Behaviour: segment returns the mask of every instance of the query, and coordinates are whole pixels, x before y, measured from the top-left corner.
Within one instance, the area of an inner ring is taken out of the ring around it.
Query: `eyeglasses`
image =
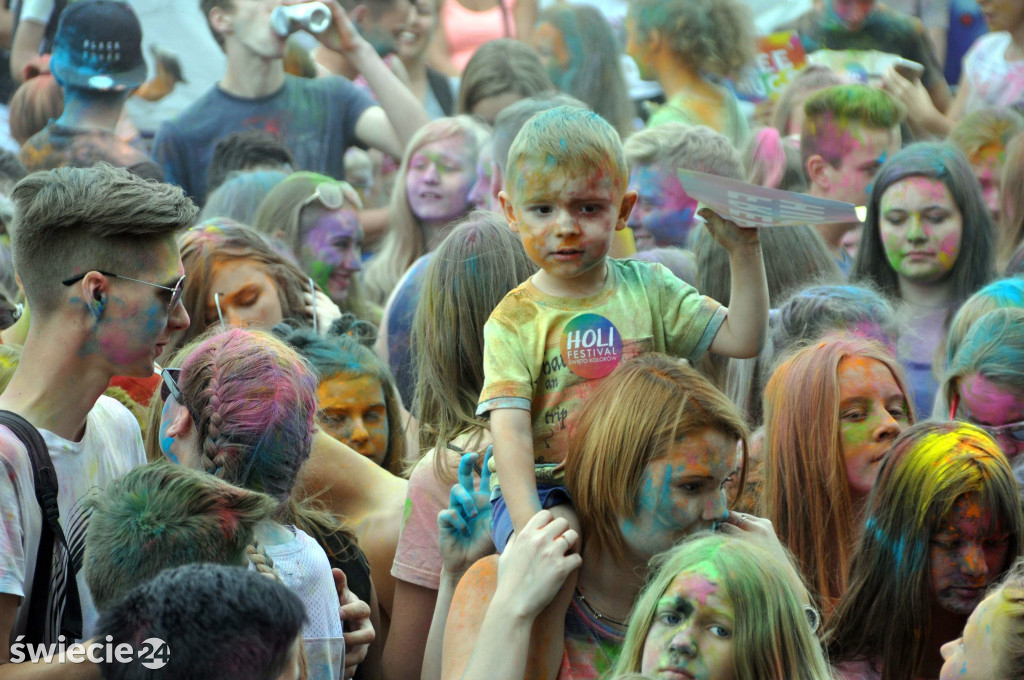
[[[173,311],[181,301],[183,290],[183,284],[186,276],[182,275],[173,287],[166,286],[112,273],[100,270],[94,270],[103,275],[114,278],[130,281],[165,290],[171,291],[172,295],[167,308],[169,314]],[[84,279],[89,272],[88,272],[63,280],[61,285],[70,286]]]
[[[161,399],[166,402],[169,397],[173,397],[179,404],[183,404],[181,392],[177,382],[180,376],[181,368],[162,368],[161,373],[162,382],[161,389]]]
[[[987,425],[976,422],[967,415],[967,420],[976,426],[984,430],[992,437],[997,440],[1002,436],[1009,438],[1017,442],[1024,442],[1024,421],[1020,421],[997,426]],[[956,421],[960,398],[958,393],[954,393],[952,400],[950,411],[950,419]]]
[[[307,206],[314,202],[318,202],[326,208],[330,210],[337,210],[341,208],[345,205],[345,197],[341,184],[324,182],[317,186],[313,194],[300,204],[300,211]]]
[[[160,391],[161,401],[166,402],[171,396],[180,405],[184,406],[195,422],[200,422],[191,406],[185,403],[178,383],[182,369],[180,368],[162,368],[161,375],[162,382]]]

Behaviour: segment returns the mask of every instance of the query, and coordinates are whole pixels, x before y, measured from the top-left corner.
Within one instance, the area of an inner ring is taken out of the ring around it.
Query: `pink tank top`
[[[514,18],[515,0],[495,0],[495,6],[487,10],[477,11],[467,9],[457,0],[443,0],[441,7],[441,20],[453,62],[461,73],[478,47],[488,41],[501,38],[516,38],[516,33]]]

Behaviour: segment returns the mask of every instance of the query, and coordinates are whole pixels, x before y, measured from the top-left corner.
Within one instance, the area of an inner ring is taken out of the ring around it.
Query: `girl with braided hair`
[[[283,580],[303,600],[309,617],[303,631],[311,678],[338,680],[344,660],[343,633],[329,560],[323,548],[298,525],[317,530],[338,520],[292,500],[292,490],[300,467],[309,456],[315,430],[314,419],[317,409],[317,377],[308,362],[271,334],[237,328],[205,335],[181,351],[181,369],[163,369],[164,406],[160,426],[160,446],[165,455],[175,462],[206,471],[232,484],[267,494],[280,504],[271,519],[258,524],[255,530],[257,549],[248,553],[257,570],[268,556]]]

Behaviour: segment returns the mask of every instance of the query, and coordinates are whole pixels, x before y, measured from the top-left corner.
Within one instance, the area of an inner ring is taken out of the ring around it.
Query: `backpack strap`
[[[26,641],[42,643],[45,639],[47,628],[47,608],[51,578],[53,547],[55,537],[67,553],[68,561],[68,576],[65,586],[67,595],[64,615],[61,621],[60,632],[70,641],[82,639],[82,616],[74,565],[69,546],[59,521],[58,484],[56,473],[45,442],[37,429],[23,417],[10,411],[0,410],[0,424],[11,430],[25,445],[32,465],[35,493],[42,512],[42,526],[27,620]]]

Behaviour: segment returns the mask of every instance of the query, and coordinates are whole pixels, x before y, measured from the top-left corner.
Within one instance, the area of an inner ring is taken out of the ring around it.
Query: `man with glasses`
[[[81,501],[133,467],[146,463],[138,424],[128,410],[114,400],[101,396],[114,375],[151,377],[157,359],[175,331],[187,329],[189,318],[180,302],[185,277],[174,233],[192,224],[198,210],[178,187],[142,180],[123,169],[103,164],[88,169],[64,168],[30,175],[12,193],[16,214],[12,237],[13,256],[33,316],[18,368],[0,399],[0,408],[18,413],[40,431],[57,474],[60,521],[71,555],[56,541],[52,555],[39,555],[41,512],[35,496],[32,465],[24,444],[8,429],[0,426],[0,457],[5,473],[0,478],[0,641],[28,633],[28,615],[37,559],[52,559],[51,578],[44,640],[57,642],[58,625],[67,611],[66,577],[76,573],[84,636],[90,636],[97,616],[80,569],[88,511]],[[75,678],[89,670],[87,665],[37,668],[40,677]],[[17,667],[8,664],[10,648],[0,644],[0,679],[16,676]]]

